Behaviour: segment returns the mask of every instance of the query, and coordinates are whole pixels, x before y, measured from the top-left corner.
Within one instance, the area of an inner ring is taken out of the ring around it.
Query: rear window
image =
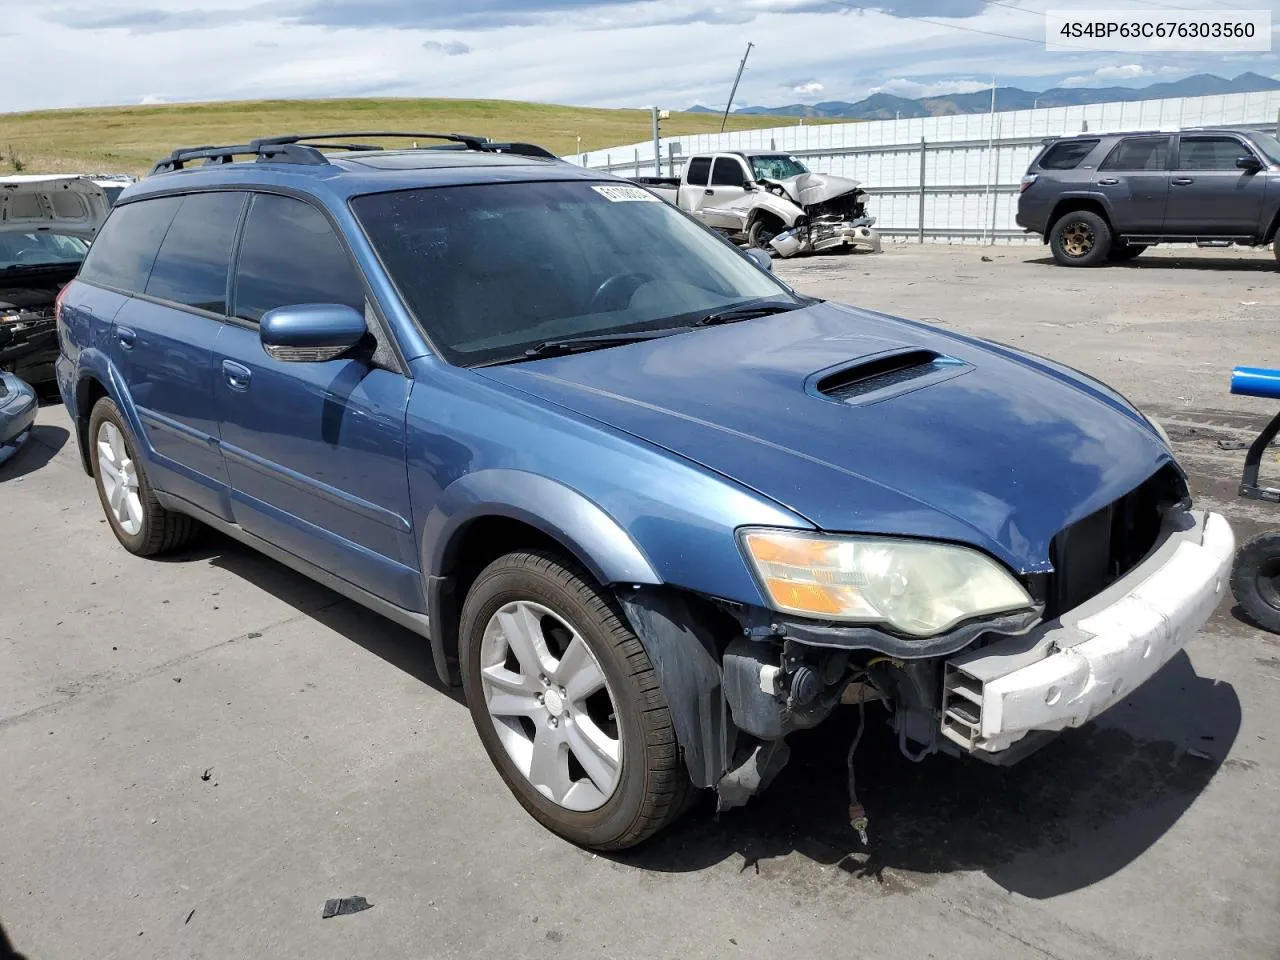
[[[1057,170],[1063,170],[1074,169],[1090,154],[1101,140],[1095,139],[1066,141],[1054,144],[1049,147],[1040,158],[1038,164],[1042,169]]]
[[[79,275],[81,279],[132,293],[143,293],[162,242],[182,201],[181,197],[169,196],[116,206],[92,244]]]
[[[1169,139],[1165,137],[1127,138],[1121,141],[1099,167],[1101,170],[1162,172],[1167,168]]]

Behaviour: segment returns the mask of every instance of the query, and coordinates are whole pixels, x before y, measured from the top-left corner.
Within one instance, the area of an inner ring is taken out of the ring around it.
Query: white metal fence
[[[1275,131],[1280,107],[1280,91],[1204,97],[1138,101],[905,120],[812,125],[801,122],[767,129],[664,138],[660,141],[662,175],[676,175],[689,155],[720,150],[777,150],[803,159],[812,170],[859,180],[871,196],[869,212],[877,218],[876,228],[888,240],[951,242],[1023,242],[1031,240],[1014,222],[1019,181],[1045,138],[1088,131],[1170,130],[1214,125]],[[573,162],[625,176],[654,174],[654,143],[647,141],[564,158]]]

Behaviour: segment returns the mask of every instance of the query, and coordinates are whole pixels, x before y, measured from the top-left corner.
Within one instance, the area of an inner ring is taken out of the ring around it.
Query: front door
[[[1180,136],[1177,161],[1172,178],[1165,233],[1186,236],[1253,236],[1261,232],[1260,222],[1267,180],[1265,172],[1237,168],[1237,158],[1255,154],[1240,138],[1227,134],[1185,134]]]
[[[1133,235],[1155,235],[1162,232],[1170,189],[1169,161],[1171,140],[1170,135],[1126,137],[1116,145],[1099,166],[1094,181],[1094,188],[1105,200],[1112,224],[1118,233]]]
[[[422,612],[423,596],[410,514],[405,444],[405,417],[411,385],[385,341],[357,357],[310,363],[281,362],[268,357],[259,340],[258,320],[275,307],[308,303],[345,303],[374,316],[358,271],[326,215],[306,201],[259,193],[253,197],[244,228],[234,278],[234,314],[216,341],[215,372],[223,451],[230,474],[234,520],[246,530],[396,605]]]

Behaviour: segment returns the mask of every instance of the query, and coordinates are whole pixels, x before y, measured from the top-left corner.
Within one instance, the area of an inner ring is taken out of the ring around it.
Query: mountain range
[[[1205,74],[1194,75],[1177,81],[1154,83],[1144,87],[1105,87],[1101,88],[1059,87],[1039,92],[1010,87],[996,87],[996,111],[1004,111],[1045,107],[1075,106],[1096,103],[1201,96],[1280,89],[1280,81],[1250,71],[1231,79]],[[902,119],[988,112],[991,108],[990,88],[976,92],[910,99],[886,93],[877,93],[857,102],[831,101],[812,104],[794,104],[777,107],[748,106],[734,110],[734,114],[834,119],[871,120]],[[721,111],[696,104],[688,112],[717,114]]]

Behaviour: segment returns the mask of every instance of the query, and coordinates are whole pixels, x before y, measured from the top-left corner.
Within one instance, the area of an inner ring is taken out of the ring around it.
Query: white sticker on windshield
[[[633,186],[593,186],[594,190],[612,202],[662,202],[660,198],[642,188]]]

